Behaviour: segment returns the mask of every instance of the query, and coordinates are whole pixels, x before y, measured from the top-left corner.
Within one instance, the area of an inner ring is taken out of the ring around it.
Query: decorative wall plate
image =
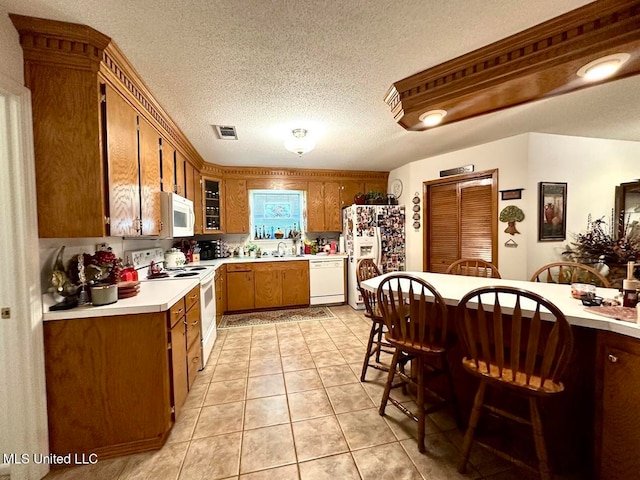
[[[419,221],[415,221],[413,224],[413,228],[415,229],[419,229],[420,227],[420,223]]]
[[[416,197],[415,195],[412,201],[415,204],[419,204],[420,202],[420,198],[416,193]]]
[[[413,211],[416,212],[420,212],[420,206],[418,205],[414,205],[413,207]]]
[[[412,218],[414,219],[412,220],[420,220],[420,218],[421,218],[419,213],[414,213]]]
[[[391,193],[395,195],[396,198],[399,198],[401,196],[403,189],[403,185],[401,180],[399,179],[395,179],[391,184]]]

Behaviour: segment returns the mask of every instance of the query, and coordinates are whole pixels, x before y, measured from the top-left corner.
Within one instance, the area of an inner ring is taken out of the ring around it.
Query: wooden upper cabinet
[[[224,184],[225,212],[224,224],[226,233],[249,233],[249,216],[248,193],[246,180],[236,179],[227,179]]]
[[[138,235],[140,226],[139,222],[140,216],[138,157],[138,137],[137,114],[127,101],[108,85],[103,85],[104,99],[104,141],[106,148],[109,194],[110,236],[131,236]]]
[[[184,168],[185,176],[184,180],[185,186],[185,190],[184,197],[187,198],[193,202],[195,199],[195,186],[194,181],[196,170],[191,163],[185,160],[184,164],[185,164]]]
[[[307,194],[307,231],[312,232],[320,232],[324,231],[324,187],[322,182],[315,182],[311,181],[308,185]]]
[[[157,131],[143,118],[139,116],[139,160],[140,182],[140,212],[142,223],[141,235],[159,235],[160,231],[161,216],[160,205],[160,188],[161,184],[160,161],[160,154],[159,145],[160,137]]]
[[[159,141],[160,135],[185,152],[198,164],[201,158],[149,91],[123,54],[111,39],[88,26],[11,14],[11,19],[18,32],[23,51],[25,86],[31,91],[34,142],[39,236],[56,238],[119,236],[150,235],[157,234],[156,199],[160,186]],[[162,177],[180,175],[181,191],[184,195],[184,162],[176,173],[172,151],[167,153],[167,166],[163,161]],[[149,124],[156,133],[146,130],[140,136],[141,164],[138,157],[138,118]]]
[[[364,183],[356,180],[344,180],[340,182],[340,206],[342,207],[352,205],[354,197],[357,193],[365,191]]]
[[[175,164],[174,168],[175,172],[175,193],[181,196],[186,197],[185,181],[186,172],[185,171],[187,162],[184,156],[178,151],[176,151],[175,160]]]
[[[222,224],[224,205],[223,182],[216,178],[202,177],[202,201],[203,205],[202,209],[204,213],[203,233],[219,233],[223,228]]]
[[[308,185],[307,196],[307,231],[312,232],[341,231],[340,184],[337,182],[320,182],[310,181]]]
[[[341,202],[340,204],[340,184],[337,182],[325,182],[324,189],[325,231],[341,231],[342,229]]]
[[[204,234],[204,220],[203,197],[203,185],[202,176],[198,170],[194,168],[193,185],[194,197],[193,201],[194,205],[195,218],[194,231],[195,234]]]
[[[171,143],[163,137],[161,139],[161,161],[162,191],[165,192],[175,192],[175,149]]]
[[[194,232],[196,234],[203,234],[203,209],[201,177],[200,173],[197,168],[193,166],[190,162],[185,159],[184,162],[184,183],[185,187],[184,192],[185,197],[193,202],[195,215]],[[184,158],[181,154],[180,157]]]

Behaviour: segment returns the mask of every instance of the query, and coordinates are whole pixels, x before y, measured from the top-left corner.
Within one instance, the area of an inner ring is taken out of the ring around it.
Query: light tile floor
[[[383,372],[369,368],[366,383],[360,383],[359,378],[371,322],[348,306],[331,307],[337,319],[220,330],[214,350],[206,368],[200,372],[166,444],[161,450],[101,461],[94,465],[52,471],[45,479],[227,480],[282,480],[417,479],[439,480],[462,479],[524,480],[536,477],[511,465],[478,447],[473,450],[467,474],[457,473],[462,437],[451,417],[445,413],[432,414],[427,421],[426,454],[419,454],[415,440],[416,424],[389,404],[384,418],[377,411],[386,377]]]

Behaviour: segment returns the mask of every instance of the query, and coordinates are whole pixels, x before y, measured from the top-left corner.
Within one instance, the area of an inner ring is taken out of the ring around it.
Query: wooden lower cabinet
[[[200,329],[201,314],[200,301],[200,285],[194,288],[170,309],[168,319],[170,323],[177,322],[171,328],[172,335],[170,340],[171,344],[173,399],[174,411],[174,419],[178,419],[188,391],[190,390],[201,366],[201,354],[202,356]],[[178,311],[183,313],[176,322],[176,318],[179,314]]]
[[[234,311],[250,310],[254,308],[254,274],[251,264],[248,263],[236,264],[227,265],[227,311]]]
[[[170,354],[171,364],[170,362],[172,385],[172,405],[174,405],[174,418],[177,418],[183,404],[185,403],[188,392],[187,349],[186,330],[184,324],[184,316],[181,316],[171,328],[170,333]]]
[[[283,304],[288,306],[303,305],[308,305],[310,301],[309,266],[308,261],[289,261],[287,262],[281,262],[282,266],[281,272],[282,294],[282,300]]]
[[[49,321],[43,323],[50,452],[58,455],[95,453],[101,459],[161,448],[165,441],[201,365],[199,284],[166,312],[162,312]]]
[[[167,340],[168,336],[166,312],[50,321],[43,322],[50,452],[61,455],[96,453],[100,459],[160,448],[168,436],[172,423],[171,383]]]
[[[293,261],[259,262],[227,265],[227,310],[232,311],[240,311],[308,305],[310,300],[309,295],[309,264],[307,260]]]
[[[640,416],[636,413],[640,402],[640,340],[608,332],[598,332],[597,343],[596,408],[596,443],[595,448],[596,458],[597,478],[601,480],[625,480],[640,477],[640,457],[637,452],[640,447]]]
[[[281,271],[272,268],[272,262],[264,264],[256,264],[254,268],[255,308],[276,308],[283,305],[282,298]]]

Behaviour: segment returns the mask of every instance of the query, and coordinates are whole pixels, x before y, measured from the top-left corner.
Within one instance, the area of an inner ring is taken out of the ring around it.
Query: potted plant
[[[384,205],[386,202],[386,197],[382,192],[378,191],[369,191],[366,195],[366,203],[370,205]]]

